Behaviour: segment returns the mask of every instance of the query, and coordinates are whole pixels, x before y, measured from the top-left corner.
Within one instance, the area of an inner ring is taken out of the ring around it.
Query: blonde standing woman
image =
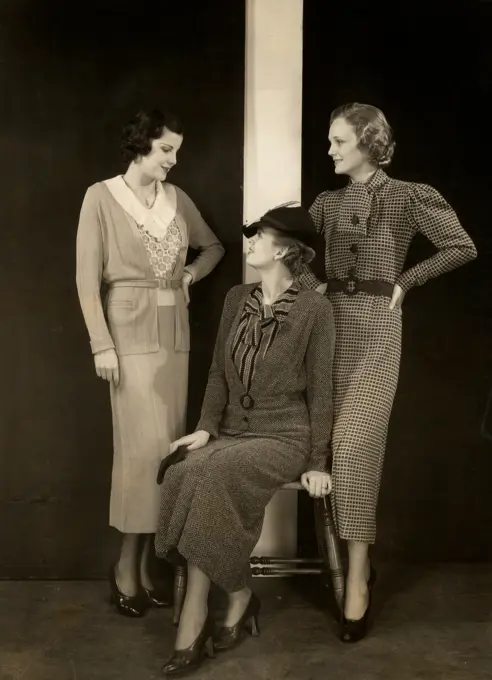
[[[395,147],[392,130],[382,111],[370,104],[351,103],[333,110],[329,132],[329,155],[333,160],[335,174],[348,175],[349,183],[341,190],[322,192],[309,209],[318,232],[325,240],[325,268],[328,284],[322,284],[308,269],[300,279],[303,284],[327,294],[333,306],[336,332],[334,371],[333,485],[332,502],[335,521],[340,537],[348,541],[349,564],[344,612],[340,634],[343,642],[356,642],[365,636],[376,572],[371,565],[367,551],[376,538],[376,510],[382,472],[388,425],[397,385],[400,363],[402,320],[401,305],[405,292],[476,258],[476,250],[453,210],[440,193],[430,186],[393,179],[383,169],[390,164]],[[436,248],[434,256],[404,271],[405,258],[412,240],[417,232],[424,234]]]

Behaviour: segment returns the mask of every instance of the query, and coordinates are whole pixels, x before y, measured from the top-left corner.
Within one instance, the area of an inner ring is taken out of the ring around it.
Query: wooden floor
[[[431,565],[420,567],[378,565],[378,580],[374,593],[374,622],[369,636],[357,645],[343,645],[336,636],[337,626],[331,613],[323,607],[323,590],[319,582],[304,578],[300,585],[288,579],[255,579],[254,586],[262,600],[261,635],[257,638],[246,638],[239,648],[207,662],[193,677],[213,680],[278,680],[485,680],[492,677],[492,565]],[[172,652],[175,631],[169,610],[154,610],[141,620],[129,620],[116,614],[108,603],[106,582],[0,582],[0,679],[5,680],[147,680],[160,678],[160,668]]]

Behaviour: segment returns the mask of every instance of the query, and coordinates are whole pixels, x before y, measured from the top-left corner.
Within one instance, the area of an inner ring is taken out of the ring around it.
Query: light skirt
[[[169,452],[170,443],[185,434],[189,352],[175,352],[175,308],[160,306],[158,310],[159,338],[160,351],[154,353],[119,356],[120,382],[118,387],[110,386],[113,424],[114,451],[110,505],[110,525],[124,533],[155,533],[159,512],[161,487],[156,484],[156,477],[160,462]]]

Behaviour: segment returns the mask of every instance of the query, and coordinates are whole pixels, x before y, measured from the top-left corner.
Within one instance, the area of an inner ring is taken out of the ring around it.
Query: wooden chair
[[[335,530],[329,495],[319,499],[313,499],[315,525],[318,548],[318,557],[308,558],[290,558],[251,556],[250,561],[252,576],[287,575],[303,575],[322,574],[329,575],[338,607],[342,610],[344,598],[345,581],[338,539]],[[174,609],[173,624],[178,625],[186,591],[187,575],[187,569],[185,564],[175,567],[174,588]],[[289,490],[304,491],[300,481],[284,484],[281,490]]]
[[[343,607],[345,584],[344,571],[340,553],[339,542],[335,529],[329,496],[313,500],[315,526],[318,549],[318,557],[308,558],[289,558],[253,556],[249,559],[253,576],[284,575],[303,575],[324,574],[329,576],[336,601],[341,611]],[[300,482],[292,482],[283,486],[281,490],[288,490],[305,491]]]

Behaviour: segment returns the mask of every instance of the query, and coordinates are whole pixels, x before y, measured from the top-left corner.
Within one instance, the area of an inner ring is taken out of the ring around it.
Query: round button
[[[358,252],[358,245],[356,244],[352,244],[350,248],[350,250],[353,254],[357,254]]]
[[[252,408],[254,404],[254,400],[249,394],[245,394],[240,398],[240,402],[243,407],[244,408],[248,410]]]
[[[357,215],[355,213],[352,217],[352,223],[354,226],[358,226],[359,224],[359,219]]]

